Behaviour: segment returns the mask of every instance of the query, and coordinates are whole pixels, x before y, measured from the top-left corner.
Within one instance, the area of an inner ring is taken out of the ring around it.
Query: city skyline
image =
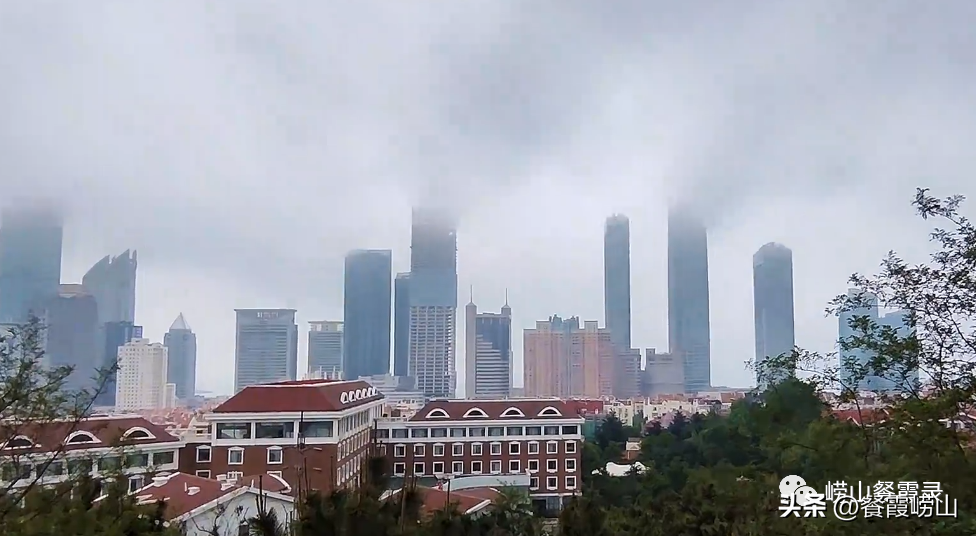
[[[614,10],[601,3],[502,8],[496,3],[403,9],[379,20],[375,3],[365,0],[335,13],[312,3],[287,10],[232,3],[214,9],[191,3],[150,11],[134,5],[109,17],[83,6],[66,6],[53,21],[13,6],[0,6],[0,18],[26,30],[3,33],[0,54],[10,80],[0,101],[0,183],[4,204],[51,197],[66,206],[60,283],[77,283],[99,259],[130,249],[140,251],[135,317],[149,339],[158,342],[181,310],[198,333],[199,390],[230,393],[236,307],[274,307],[298,310],[298,322],[342,318],[342,258],[352,248],[391,248],[394,272],[409,272],[410,207],[432,204],[452,209],[458,220],[458,289],[474,285],[488,310],[497,310],[505,288],[509,288],[515,334],[554,313],[604,321],[602,223],[609,214],[626,213],[630,220],[632,347],[668,349],[666,229],[668,203],[692,200],[709,221],[711,381],[748,386],[753,374],[742,365],[755,354],[751,255],[765,242],[779,242],[794,248],[795,338],[802,348],[829,353],[837,338],[837,319],[822,315],[828,300],[845,290],[851,272],[873,273],[889,248],[917,263],[926,260],[928,227],[916,219],[909,204],[917,185],[939,195],[976,195],[968,141],[976,132],[976,111],[967,95],[974,74],[965,68],[976,57],[968,7],[956,2],[937,10],[914,4],[731,4]],[[892,34],[913,45],[911,55],[892,43]],[[522,345],[515,343],[516,372],[520,369]],[[366,44],[365,28],[382,37]],[[307,353],[301,335],[299,371]]]

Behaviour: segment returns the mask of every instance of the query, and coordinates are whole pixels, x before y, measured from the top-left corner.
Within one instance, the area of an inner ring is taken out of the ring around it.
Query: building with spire
[[[178,399],[186,400],[195,396],[196,388],[196,370],[197,348],[196,336],[186,321],[184,316],[181,312],[171,325],[164,337],[163,345],[167,348],[167,382],[175,385],[175,395]]]
[[[473,289],[470,300],[465,309],[465,388],[466,398],[506,398],[511,394],[512,376],[511,310],[507,298],[500,313],[478,312],[477,306],[473,303]]]

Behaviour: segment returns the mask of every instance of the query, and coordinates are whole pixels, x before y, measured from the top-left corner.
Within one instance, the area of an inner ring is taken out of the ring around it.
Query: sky
[[[646,0],[497,2],[292,1],[168,2],[5,0],[0,9],[0,201],[55,197],[67,208],[62,282],[75,283],[98,258],[132,248],[139,250],[136,321],[157,341],[181,311],[198,336],[198,390],[226,393],[233,389],[234,308],[285,307],[298,309],[303,367],[307,321],[342,319],[342,257],[353,248],[392,248],[395,271],[408,270],[411,205],[446,205],[459,213],[459,297],[463,308],[470,286],[481,310],[498,311],[507,287],[514,316],[516,367],[521,368],[521,331],[554,314],[603,321],[603,222],[609,214],[624,213],[631,219],[632,335],[634,346],[667,348],[666,206],[679,199],[708,214],[713,384],[743,386],[754,381],[743,363],[754,354],[751,256],[765,242],[778,241],[793,249],[797,345],[830,352],[836,338],[837,320],[823,315],[828,299],[845,291],[851,272],[872,272],[889,248],[920,262],[930,250],[925,225],[909,206],[916,186],[931,187],[937,195],[974,194],[972,144],[976,136],[976,32],[976,3],[959,1],[675,2]],[[458,345],[459,378],[463,378],[463,344]]]

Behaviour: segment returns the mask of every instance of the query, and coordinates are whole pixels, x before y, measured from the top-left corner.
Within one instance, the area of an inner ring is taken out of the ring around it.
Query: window
[[[542,432],[542,428],[538,426],[527,426],[525,429],[525,435],[534,436],[539,436]]]
[[[450,431],[450,437],[465,437],[466,435],[466,429],[464,428],[451,428]]]
[[[488,427],[487,432],[488,430],[488,436],[493,437],[500,437],[504,435],[505,431],[505,427]]]
[[[394,457],[396,457],[400,458],[405,457],[405,452],[406,448],[405,445],[400,444],[394,446]]]
[[[565,468],[566,472],[575,472],[576,470],[576,460],[574,459],[566,459],[565,462]]]
[[[165,451],[161,452],[157,452],[153,453],[153,464],[157,466],[162,465],[170,464],[174,463],[175,457],[175,451]]]
[[[428,429],[424,428],[417,428],[411,430],[411,437],[416,438],[428,438]]]
[[[484,437],[486,434],[486,429],[483,427],[474,427],[468,429],[468,437]]]
[[[481,461],[473,461],[471,462],[472,474],[481,474],[483,465]]]
[[[446,437],[447,437],[447,428],[432,428],[431,431],[431,437],[439,438]]]
[[[75,431],[66,439],[65,444],[77,444],[94,443],[98,442],[97,438],[89,432],[83,431]]]
[[[558,469],[557,462],[558,461],[553,459],[551,460],[547,460],[547,472],[556,472]]]
[[[490,446],[490,454],[493,455],[500,455],[502,452],[501,443],[491,443]]]
[[[547,454],[557,454],[558,452],[558,443],[553,441],[547,443],[547,448],[546,450]]]
[[[98,459],[98,471],[111,471],[119,469],[121,466],[121,458],[117,456],[106,456]]]
[[[490,472],[493,474],[497,474],[501,473],[501,461],[497,460],[494,460],[490,462]]]
[[[434,462],[433,465],[433,472],[435,475],[439,475],[444,473],[444,462]]]
[[[564,447],[565,453],[570,454],[574,454],[576,453],[577,443],[574,441],[566,441]]]
[[[38,464],[35,468],[35,477],[40,478],[46,476],[61,476],[64,472],[64,463],[61,461],[51,461],[46,468],[44,463]],[[146,465],[148,465],[147,461]]]
[[[132,493],[144,487],[144,476],[139,475],[129,477],[128,482],[128,492]]]
[[[209,470],[198,470],[196,471],[195,472],[195,476],[203,478],[211,478],[211,471]]]
[[[255,423],[255,437],[259,439],[293,438],[295,430],[295,422],[273,422],[271,423]]]
[[[539,478],[537,477],[530,477],[530,489],[535,490],[539,489]]]
[[[578,434],[579,432],[577,425],[563,425],[562,428],[562,434],[567,435]]]
[[[549,476],[551,477],[547,477],[547,489],[551,490],[555,490],[558,486],[558,478],[553,476]]]
[[[571,490],[576,488],[576,477],[574,476],[569,476],[565,477],[565,484],[567,489]]]
[[[482,444],[480,443],[472,443],[471,446],[471,454],[474,455],[478,455],[478,456],[482,455]]]
[[[425,445],[423,444],[415,444],[414,447],[414,456],[424,456],[425,454]]]
[[[463,462],[457,461],[456,461],[452,463],[452,472],[456,475],[464,474],[463,473]]]
[[[231,471],[227,473],[227,478],[228,480],[237,481],[243,478],[244,475],[243,472],[237,471]]]
[[[392,437],[395,438],[406,438],[408,437],[408,433],[407,429],[393,429],[392,432]]]
[[[463,456],[464,447],[464,443],[454,443],[452,446],[452,452],[454,456]]]
[[[217,439],[251,439],[251,427],[250,423],[217,423],[216,427]]]
[[[509,473],[516,474],[521,472],[520,468],[520,464],[519,460],[510,460],[509,463]]]
[[[529,443],[528,444],[528,454],[538,454],[539,452],[539,443],[537,442],[531,442]]]
[[[559,426],[545,426],[544,429],[544,435],[551,436],[555,435],[559,435]]]
[[[510,442],[509,445],[509,454],[516,455],[520,454],[520,444],[517,442]]]
[[[268,475],[272,477],[282,478],[282,471],[268,471]]]
[[[444,456],[445,452],[445,446],[442,444],[434,444],[433,447],[433,454],[435,457],[439,457]]]
[[[539,468],[539,461],[537,460],[528,460],[528,468],[529,472],[533,473],[538,472]]]
[[[405,474],[405,464],[402,462],[398,462],[393,464],[393,471],[394,475],[401,476]]]
[[[521,436],[524,429],[520,426],[514,426],[512,427],[508,427],[507,430],[507,435],[512,436]]]
[[[92,463],[90,460],[80,459],[75,460],[69,460],[67,464],[68,475],[83,475],[90,474],[92,469]]]
[[[334,421],[313,421],[311,422],[304,422],[300,423],[299,431],[302,437],[309,438],[324,438],[333,437],[334,433]]]
[[[244,457],[244,448],[232,448],[228,450],[228,465],[242,465]]]
[[[283,461],[283,450],[279,447],[270,447],[267,452],[267,464],[281,464]]]
[[[425,467],[423,462],[416,462],[415,461],[413,471],[414,469],[414,474],[419,475],[423,475],[425,470]]]
[[[376,436],[377,438],[386,439],[390,437],[390,430],[388,429],[376,429]]]
[[[211,462],[211,448],[208,446],[200,446],[196,448],[196,461],[199,463],[207,463]]]

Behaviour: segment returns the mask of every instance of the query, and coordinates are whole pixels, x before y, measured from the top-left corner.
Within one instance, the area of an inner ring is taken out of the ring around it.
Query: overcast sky
[[[498,311],[508,286],[514,315],[516,360],[521,370],[521,330],[552,314],[603,320],[602,232],[605,216],[621,211],[631,218],[634,345],[667,348],[666,208],[669,198],[691,200],[711,216],[710,261],[713,384],[748,385],[753,375],[742,366],[753,354],[751,255],[766,241],[780,241],[794,250],[797,344],[816,350],[831,350],[838,325],[822,311],[853,271],[872,271],[889,248],[921,261],[928,250],[925,228],[908,205],[917,186],[931,186],[936,194],[975,194],[973,148],[976,137],[976,3],[964,1],[585,1],[581,0],[483,1],[84,1],[3,0],[0,11],[0,197],[58,196],[70,206],[63,263],[63,282],[76,282],[104,254],[139,249],[137,320],[156,341],[181,311],[198,335],[198,389],[227,393],[233,387],[234,307],[298,308],[303,344],[308,321],[342,318],[342,256],[352,248],[391,248],[396,271],[409,266],[409,208],[419,202],[446,204],[459,209],[459,296],[463,307],[471,284],[481,309]]]

